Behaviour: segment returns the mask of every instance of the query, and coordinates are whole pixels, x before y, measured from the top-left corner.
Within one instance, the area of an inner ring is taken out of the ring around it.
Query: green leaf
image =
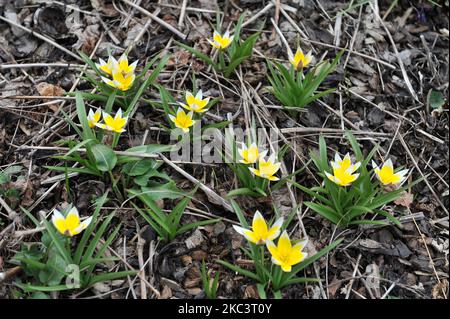
[[[104,274],[95,276],[90,280],[88,286],[92,286],[97,283],[107,281],[114,280],[125,277],[130,276],[135,276],[138,272],[139,271],[135,271],[129,270],[131,271],[124,271],[109,273]]]
[[[19,165],[13,165],[4,169],[3,172],[9,175],[14,175],[20,173],[22,171],[23,167]]]
[[[80,270],[82,270],[87,267],[94,265],[111,262],[114,262],[120,260],[120,258],[116,257],[102,257],[100,258],[95,258],[85,261],[82,262],[79,266],[80,266]]]
[[[158,213],[153,210],[149,209],[147,213],[142,210],[136,205],[132,202],[133,207],[137,210],[140,215],[149,223],[153,230],[157,232],[160,237],[165,241],[168,241],[169,238],[172,234],[170,227],[166,224],[164,216],[160,217],[159,214],[163,214],[159,209],[158,207],[158,209],[159,215]]]
[[[176,234],[178,235],[197,227],[211,224],[215,223],[221,220],[220,218],[216,218],[218,219],[205,220],[192,223],[184,225],[177,230]]]
[[[181,218],[184,212],[186,207],[190,201],[191,200],[190,196],[185,198],[184,198],[173,208],[171,213],[168,215],[167,219],[171,225],[172,231],[176,231],[179,227]]]
[[[33,292],[33,293],[30,297],[30,299],[50,299],[50,296],[49,295],[39,291],[35,291],[37,292]]]
[[[130,176],[137,176],[142,175],[149,171],[149,170],[154,168],[156,164],[156,161],[152,159],[142,159],[138,161],[130,162],[124,165],[122,169],[123,172]]]
[[[80,173],[93,175],[98,176],[103,176],[97,171],[95,171],[88,168],[69,167],[51,166],[42,166],[45,168],[51,170],[66,172],[71,173],[75,172]]]
[[[15,283],[15,285],[25,291],[33,291],[44,292],[61,291],[74,289],[71,287],[66,286],[68,285],[45,286],[26,284]]]
[[[259,297],[262,299],[267,299],[267,296],[265,290],[265,285],[260,283],[256,284],[256,285]]]
[[[239,267],[222,260],[216,260],[217,263],[230,269],[254,280],[259,282],[260,280],[260,279],[256,274],[252,272]]]
[[[198,58],[202,60],[215,68],[217,68],[217,66],[212,59],[208,56],[193,48],[189,46],[184,44],[177,41],[173,41],[177,44],[194,55]]]
[[[338,213],[331,208],[326,206],[311,202],[305,202],[305,205],[315,211],[335,224],[339,224],[341,222],[341,218]]]
[[[77,144],[68,151],[64,156],[64,157],[68,157],[75,152],[76,152],[81,148],[86,145],[94,141],[93,139],[87,139]]]
[[[10,175],[4,172],[0,172],[0,185],[8,183],[10,181],[11,177]]]
[[[249,225],[241,209],[235,200],[231,199],[230,198],[230,202],[238,218],[241,225],[245,228],[249,228]]]
[[[177,188],[175,182],[169,182],[169,183],[157,185],[158,186],[145,187],[141,187],[141,191],[133,190],[129,190],[129,192],[136,196],[144,196],[150,200],[155,201],[161,199],[167,199],[165,198],[175,199],[179,198],[185,195],[186,193],[182,191]]]
[[[246,195],[249,196],[258,197],[262,195],[258,192],[253,191],[252,189],[246,188],[238,188],[229,192],[227,195],[228,198],[232,198],[234,197]],[[262,196],[267,196],[267,194],[263,193],[266,194]]]
[[[89,126],[87,118],[86,110],[84,102],[82,96],[80,92],[76,92],[75,94],[76,104],[77,115],[82,127],[83,131],[83,140],[88,140],[86,139],[95,140],[95,136],[93,131],[92,130]]]
[[[45,283],[50,286],[54,286],[60,284],[61,280],[67,275],[65,271],[67,264],[64,259],[56,250],[49,250],[49,256],[47,260],[47,264],[45,269],[41,270],[39,274],[39,278],[42,283]]]
[[[110,214],[109,214],[100,226],[96,231],[95,236],[90,240],[89,244],[84,252],[84,253],[80,259],[80,263],[82,263],[85,261],[91,260],[95,250],[97,247],[101,238],[106,230],[107,230],[109,224],[114,216],[115,212],[114,211]],[[97,221],[95,226],[97,226],[98,222]],[[93,230],[92,228],[91,233]]]
[[[303,283],[316,282],[320,282],[320,279],[314,278],[301,277],[299,278],[295,278],[288,280],[285,284],[285,286],[295,284]]]
[[[158,64],[151,74],[141,85],[136,93],[134,94],[133,99],[128,106],[128,107],[124,113],[124,116],[128,116],[127,115],[132,113],[134,108],[135,108],[139,100],[139,99],[145,90],[154,82],[161,71],[167,63],[170,57],[170,55],[165,55]]]
[[[364,206],[360,206],[356,205],[348,208],[348,219],[351,220],[361,215],[368,213],[373,213],[373,210]]]
[[[437,91],[435,91],[431,89],[428,94],[427,99],[428,104],[434,109],[436,109],[440,108],[445,105],[446,101],[443,94],[441,92]]]
[[[275,291],[273,292],[275,300],[276,299],[282,299],[282,295],[280,291],[278,290],[279,291]]]
[[[398,219],[393,216],[389,213],[385,211],[379,210],[378,210],[375,212],[383,216],[384,216],[389,220],[396,225],[401,228],[402,226],[402,225]]]
[[[112,171],[112,170],[115,166],[117,162],[117,157],[113,150],[107,146],[102,144],[97,144],[93,146],[92,147],[92,152],[94,157],[96,161],[96,165],[99,170],[105,172]]]
[[[352,221],[347,224],[352,225],[365,224],[374,225],[380,225],[385,226],[389,224],[384,221],[374,220],[355,220],[357,221]]]

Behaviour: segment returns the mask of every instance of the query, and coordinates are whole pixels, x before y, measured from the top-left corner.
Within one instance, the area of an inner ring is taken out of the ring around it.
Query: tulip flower
[[[244,144],[243,144],[241,149],[238,150],[238,152],[242,158],[239,162],[243,163],[244,164],[253,164],[257,162],[260,157],[263,158],[267,152],[268,151],[265,151],[260,154],[259,150],[256,144],[252,143],[249,148]]]
[[[119,59],[117,62],[117,67],[115,71],[116,72],[124,74],[127,74],[134,73],[136,67],[138,62],[138,60],[137,60],[131,64],[129,64],[127,57],[124,53]]]
[[[374,161],[372,161],[372,166],[376,175],[378,179],[383,185],[387,185],[392,184],[394,185],[402,183],[406,178],[406,174],[407,174],[409,170],[407,169],[402,170],[394,174],[394,170],[393,165],[391,159],[388,159],[383,165],[381,169],[378,167]]]
[[[112,75],[113,69],[117,67],[118,62],[117,61],[114,57],[110,56],[109,55],[108,62],[106,62],[102,59],[100,57],[99,62],[101,62],[97,64],[97,63],[95,64],[98,69],[109,75]]]
[[[101,114],[101,110],[99,109],[97,109],[94,113],[92,109],[90,109],[87,118],[89,127],[92,128],[97,125],[97,124],[100,120]]]
[[[103,67],[108,71],[112,72],[105,72],[112,76],[112,80],[102,76],[102,80],[109,85],[122,91],[126,91],[130,89],[134,82],[135,76],[134,72],[138,61],[136,61],[131,64],[128,63],[127,55],[123,54],[117,62],[114,58],[111,58],[111,69],[107,66]],[[102,65],[99,66],[102,68]]]
[[[293,56],[291,52],[288,53],[290,62],[294,67],[296,70],[300,70],[300,69],[305,67],[311,62],[312,58],[311,50],[310,52],[309,52],[305,55],[301,49],[302,48],[298,47],[296,52]]]
[[[333,175],[327,172],[324,172],[328,179],[341,186],[347,186],[354,182],[359,176],[359,173],[354,174],[355,171],[360,167],[361,163],[359,162],[352,164],[349,153],[348,152],[342,160],[337,152],[335,155],[335,161],[331,161],[331,165],[333,169]]]
[[[123,110],[119,109],[114,117],[114,118],[109,114],[105,112],[103,112],[103,117],[104,123],[99,123],[95,125],[103,129],[104,129],[118,133],[121,133],[125,131],[124,126],[125,128],[126,122],[127,124],[128,117],[123,117],[122,115],[122,111]]]
[[[230,37],[229,32],[228,30],[223,36],[221,35],[216,31],[214,31],[213,40],[214,41],[209,40],[208,39],[209,43],[217,49],[222,49],[222,50],[228,47],[231,43],[233,39],[233,36]]]
[[[279,178],[275,176],[274,176],[279,169],[281,165],[281,163],[279,162],[275,162],[275,154],[272,154],[268,159],[267,161],[260,157],[259,160],[258,165],[258,169],[253,168],[249,167],[249,170],[255,175],[260,177],[265,178],[271,181],[275,181],[279,180]]]
[[[192,124],[196,121],[192,120],[193,113],[192,111],[187,114],[180,108],[179,108],[176,114],[176,116],[174,116],[170,114],[168,115],[172,122],[174,122],[175,126],[181,129],[186,133],[189,132],[189,128],[194,125]]]
[[[103,81],[107,84],[114,88],[116,88],[122,91],[126,91],[130,89],[133,84],[135,79],[135,75],[131,73],[125,74],[118,72],[113,71],[113,80],[103,77],[102,78]]]
[[[242,235],[248,240],[253,243],[258,245],[266,243],[267,240],[273,240],[279,236],[281,228],[283,224],[283,218],[277,219],[275,223],[269,228],[263,216],[262,216],[258,210],[254,215],[252,223],[252,230],[246,229],[239,226],[233,225],[233,227],[238,233]]]
[[[272,262],[277,265],[279,265],[284,272],[289,272],[292,270],[292,266],[301,262],[307,257],[307,253],[302,251],[306,244],[306,241],[302,241],[294,245],[293,246],[288,235],[286,231],[283,232],[278,240],[278,246],[275,245],[272,240],[267,240],[266,245],[272,257]]]
[[[207,111],[206,107],[209,102],[210,98],[209,97],[204,99],[203,98],[202,92],[200,89],[195,96],[190,92],[188,90],[186,93],[186,99],[187,105],[183,103],[179,103],[182,107],[189,111],[192,111],[198,113],[202,113],[206,111]]]
[[[92,220],[92,216],[88,218],[83,221],[81,221],[76,207],[72,207],[65,218],[59,211],[55,209],[52,216],[52,222],[56,229],[63,235],[72,237],[80,233],[89,226]]]

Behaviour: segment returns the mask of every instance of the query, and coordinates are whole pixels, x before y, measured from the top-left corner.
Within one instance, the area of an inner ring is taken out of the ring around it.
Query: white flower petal
[[[54,224],[55,224],[56,219],[57,220],[65,220],[65,217],[56,209],[54,209],[52,213],[52,220]]]
[[[233,225],[234,230],[238,233],[244,236],[246,236],[245,231],[248,230],[244,228],[236,225]]]
[[[202,100],[203,96],[201,88],[197,93],[195,97],[196,99],[201,100]]]
[[[266,222],[264,218],[260,212],[258,211],[256,211],[253,217],[253,221],[251,222],[255,223],[258,220],[260,220],[264,221],[265,224]]]
[[[263,158],[267,155],[268,151],[267,150],[263,150],[265,151],[260,152],[259,158]]]
[[[294,248],[299,247],[300,247],[300,250],[303,250],[306,246],[308,242],[308,241],[309,240],[305,239],[300,241],[294,245]]]
[[[284,222],[284,218],[282,217],[278,219],[277,219],[274,224],[270,227],[270,230],[277,228],[276,232],[268,239],[270,239],[272,240],[278,237],[281,231],[281,228]]]
[[[393,169],[393,164],[391,159],[389,158],[383,165],[383,167],[391,167],[389,168]]]
[[[271,259],[272,263],[276,265],[281,265],[281,263],[276,259],[272,256]]]
[[[374,170],[379,169],[378,165],[376,164],[374,160],[372,160],[371,163],[372,167]]]
[[[325,175],[332,181],[337,184],[341,184],[341,181],[336,177],[327,172],[325,172]]]
[[[88,218],[81,222],[81,225],[83,230],[87,228],[92,221],[93,217],[92,216]]]
[[[129,67],[131,68],[131,72],[133,72],[135,70],[139,60],[136,60],[136,61],[132,63]]]
[[[353,170],[352,173],[356,171],[361,166],[361,162],[358,162],[353,165],[351,166],[353,166]]]
[[[272,153],[268,159],[267,162],[274,163],[275,163],[276,159],[275,158],[275,153]]]
[[[79,214],[77,208],[74,206],[73,206],[68,213],[66,217],[66,218],[72,215],[76,216],[79,220]]]
[[[182,114],[186,114],[185,113],[182,108],[178,108],[176,115],[177,117]]]
[[[338,153],[337,151],[335,154],[335,160],[334,160],[337,165],[339,165],[340,162],[342,162],[342,160],[339,154]]]

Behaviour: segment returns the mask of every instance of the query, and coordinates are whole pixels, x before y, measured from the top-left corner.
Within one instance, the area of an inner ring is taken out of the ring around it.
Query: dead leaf
[[[448,294],[449,287],[448,280],[444,279],[440,279],[442,280],[435,285],[434,284],[432,291],[432,295],[433,299],[442,299],[447,298]]]
[[[246,287],[244,293],[244,298],[249,299],[259,299],[259,295],[258,293],[255,285],[250,285]]]
[[[180,257],[181,260],[184,266],[187,266],[191,264],[192,262],[192,257],[188,255],[184,255]]]
[[[188,64],[191,60],[191,55],[188,51],[184,50],[180,50],[172,54],[172,55],[167,64],[167,66],[173,66],[180,67],[188,65]]]
[[[61,96],[64,94],[64,90],[60,87],[56,85],[51,84],[46,82],[41,82],[36,85],[36,88],[40,95],[43,96]]]
[[[194,296],[199,294],[203,291],[202,290],[201,288],[189,288],[191,289],[187,289],[187,291],[190,295],[194,295]]]
[[[185,243],[188,249],[191,249],[196,247],[200,245],[204,240],[204,239],[203,235],[199,229],[196,229],[192,235],[185,240]]]
[[[172,297],[172,291],[168,286],[164,286],[162,291],[161,294],[160,299],[168,299]]]
[[[207,257],[207,253],[202,250],[195,250],[197,251],[193,251],[191,255],[193,259],[197,261],[201,261]]]
[[[328,290],[331,296],[334,297],[337,291],[341,286],[342,285],[342,281],[337,279],[337,278],[335,275],[333,279],[331,282],[328,287]]]
[[[393,202],[397,205],[403,206],[408,208],[413,203],[413,199],[414,197],[412,194],[405,191],[403,192],[402,192],[400,197]]]
[[[119,13],[114,7],[112,3],[104,3],[107,1],[103,0],[92,0],[90,1],[93,8],[109,17],[113,17],[119,15]]]

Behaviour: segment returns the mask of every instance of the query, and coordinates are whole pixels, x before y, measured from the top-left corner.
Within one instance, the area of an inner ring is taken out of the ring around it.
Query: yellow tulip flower
[[[92,220],[92,217],[90,217],[81,222],[78,212],[76,207],[72,207],[65,218],[59,211],[55,209],[52,216],[52,222],[56,229],[62,234],[66,236],[70,236],[71,237],[80,233],[89,226]]]
[[[96,67],[100,70],[104,72],[109,75],[112,75],[113,70],[118,67],[118,62],[114,57],[110,56],[109,57],[107,62],[100,58],[99,61],[101,63],[96,63]]]
[[[193,113],[192,111],[187,114],[180,108],[179,108],[176,114],[176,116],[174,116],[170,114],[168,115],[172,122],[174,122],[175,126],[181,129],[186,133],[189,132],[190,127],[194,125],[195,120],[192,120]]]
[[[360,166],[362,164],[359,162],[352,164],[349,153],[348,152],[342,160],[337,152],[335,155],[335,161],[331,161],[331,165],[333,169],[333,175],[327,172],[324,172],[328,179],[341,186],[347,186],[354,182],[359,176],[359,173],[353,174]]]
[[[248,240],[253,243],[258,245],[266,243],[267,240],[273,240],[279,236],[281,228],[283,224],[283,218],[277,219],[275,223],[269,228],[264,218],[259,211],[256,211],[252,223],[252,230],[246,229],[239,226],[233,225],[233,227],[238,233],[242,235]]]
[[[206,107],[209,102],[210,98],[209,97],[204,99],[203,100],[202,90],[199,90],[195,96],[192,93],[188,91],[186,93],[186,99],[187,105],[183,103],[179,103],[182,107],[189,111],[192,111],[198,113],[202,113],[206,111],[207,111]]]
[[[106,71],[105,72],[112,76],[112,79],[102,77],[102,80],[109,85],[122,91],[126,91],[130,89],[134,82],[135,78],[134,72],[138,61],[133,62],[131,65],[128,62],[127,55],[123,54],[118,61],[111,57],[111,67],[108,66],[109,60],[106,66],[102,66],[102,61],[100,61],[100,69],[104,68]]]
[[[87,118],[89,127],[92,128],[100,121],[101,114],[101,110],[99,109],[97,109],[94,113],[92,109],[90,109]]]
[[[383,185],[387,185],[392,184],[394,185],[402,183],[406,178],[406,174],[407,174],[409,170],[407,169],[402,170],[394,174],[394,170],[393,165],[391,159],[388,159],[383,165],[381,169],[378,167],[374,161],[372,161],[372,166],[376,175],[378,179]]]
[[[272,154],[268,159],[267,161],[260,157],[259,160],[258,165],[258,169],[253,168],[249,167],[249,170],[255,175],[260,177],[265,178],[271,181],[275,181],[279,180],[279,178],[275,176],[274,176],[279,169],[281,165],[281,163],[279,162],[275,162],[275,154]]]
[[[135,75],[131,73],[124,74],[120,72],[115,72],[117,71],[113,70],[113,80],[103,77],[102,78],[103,81],[107,84],[122,91],[126,91],[130,89],[133,84],[135,79]]]
[[[119,109],[114,117],[114,118],[109,114],[105,112],[103,112],[103,119],[105,123],[99,123],[95,125],[103,129],[104,129],[118,133],[121,133],[125,131],[124,126],[125,128],[126,122],[127,124],[128,117],[123,117],[122,115],[122,111],[123,110]]]
[[[289,272],[292,270],[292,266],[301,262],[307,257],[307,253],[302,251],[306,244],[306,241],[302,241],[298,243],[293,246],[288,235],[286,231],[284,231],[278,240],[278,246],[275,245],[272,240],[267,240],[266,245],[272,257],[272,262],[277,265],[279,265],[284,272]]]
[[[290,62],[294,67],[297,71],[298,70],[305,67],[310,63],[312,59],[312,55],[311,51],[309,52],[305,55],[301,49],[302,48],[298,47],[296,52],[293,56],[291,52],[288,53]]]
[[[265,151],[260,154],[259,150],[256,144],[252,143],[248,148],[243,142],[242,148],[238,150],[239,155],[243,158],[238,162],[245,164],[253,164],[257,162],[259,158],[263,158],[267,152],[268,151]]]
[[[138,62],[138,60],[137,60],[131,64],[129,64],[127,57],[124,53],[119,59],[117,62],[117,68],[115,71],[119,73],[126,74],[134,73],[136,67]]]
[[[216,31],[214,31],[213,40],[214,41],[209,40],[208,39],[209,43],[217,49],[222,49],[222,50],[226,48],[232,43],[233,37],[232,35],[231,38],[228,30],[223,36],[221,35]]]

